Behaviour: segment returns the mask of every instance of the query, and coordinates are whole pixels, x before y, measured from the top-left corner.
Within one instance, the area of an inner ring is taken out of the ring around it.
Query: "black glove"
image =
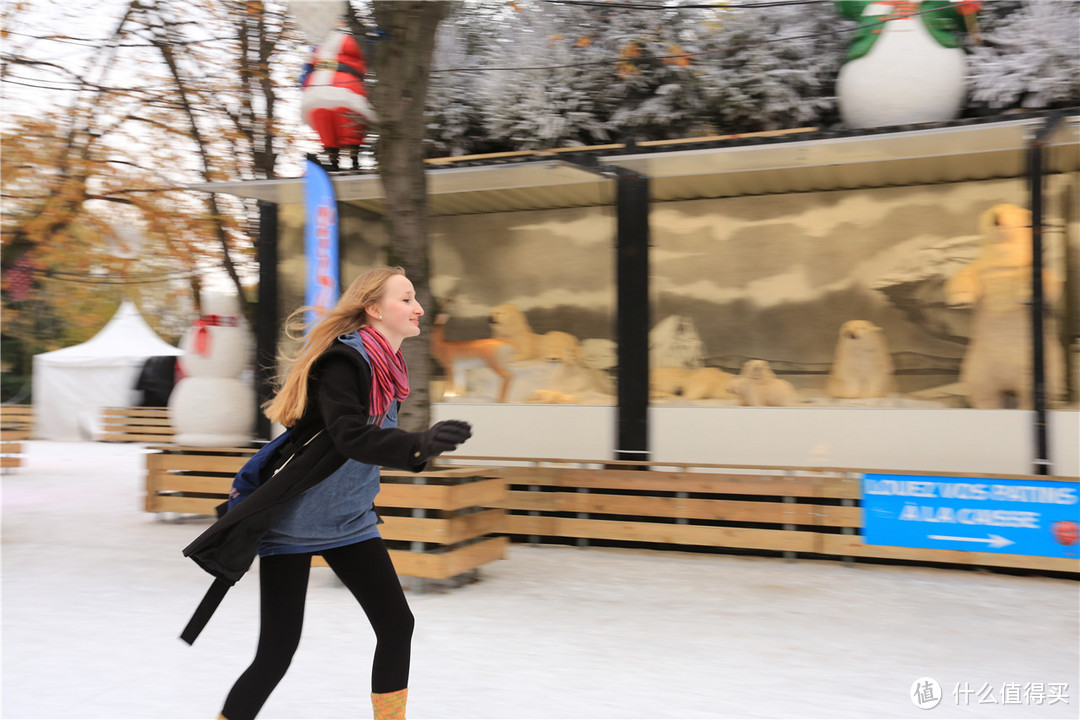
[[[440,421],[426,431],[419,433],[419,440],[417,449],[414,453],[414,460],[418,463],[424,462],[445,452],[452,451],[471,436],[471,427],[468,422],[457,420]]]

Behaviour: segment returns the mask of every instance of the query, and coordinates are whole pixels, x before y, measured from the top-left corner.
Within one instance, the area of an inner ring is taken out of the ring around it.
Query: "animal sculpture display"
[[[827,385],[827,391],[833,398],[881,398],[895,392],[894,366],[883,329],[866,320],[850,320],[842,324],[839,332],[834,358]]]
[[[514,346],[513,361],[523,361],[542,358],[543,348],[542,336],[534,332],[524,313],[517,305],[510,303],[505,303],[496,306],[490,311],[489,322],[493,337],[506,341]]]
[[[973,307],[970,338],[961,367],[960,381],[965,388],[969,404],[974,408],[1033,407],[1031,334],[1032,243],[1030,211],[1012,204],[999,204],[984,212],[979,219],[983,240],[979,256],[948,280],[945,287],[945,300],[952,307]],[[1064,351],[1056,336],[1052,319],[1048,317],[1044,327],[1044,359],[1047,396],[1053,398],[1064,390]],[[1061,279],[1050,270],[1043,270],[1044,298],[1051,307],[1061,296]]]
[[[542,335],[540,340],[541,348],[541,355],[544,360],[551,362],[564,362],[566,358],[580,352],[580,342],[576,336],[562,331],[551,331]]]
[[[544,356],[547,361],[560,364],[549,379],[545,387],[537,390],[528,398],[528,402],[552,404],[569,404],[585,402],[610,403],[616,390],[609,374],[601,369],[587,367],[584,363],[582,346],[573,335],[564,332],[554,331],[544,335]]]
[[[512,377],[509,367],[514,348],[511,344],[501,339],[491,338],[463,341],[450,341],[445,338],[445,325],[450,317],[447,313],[441,313],[436,318],[431,329],[430,340],[431,354],[445,370],[447,387],[446,394],[452,396],[460,396],[465,394],[463,371],[468,366],[486,366],[496,373],[501,380],[500,388],[495,401],[501,403],[506,402]]]
[[[700,368],[694,369],[674,367],[660,367],[650,371],[650,396],[655,399],[680,397],[686,400],[727,399],[734,397],[730,390],[734,376],[717,368]]]
[[[790,382],[776,377],[767,361],[758,359],[748,361],[744,364],[738,377],[733,379],[729,387],[730,391],[739,398],[742,406],[792,406],[800,404],[794,387]]]
[[[668,367],[703,368],[706,355],[705,346],[691,317],[679,315],[669,315],[655,325],[649,332],[649,362],[652,367]]]

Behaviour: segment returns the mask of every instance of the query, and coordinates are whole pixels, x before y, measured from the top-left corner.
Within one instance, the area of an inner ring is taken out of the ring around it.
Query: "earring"
[[[384,319],[383,318],[382,315],[379,315],[378,318],[380,320]]]

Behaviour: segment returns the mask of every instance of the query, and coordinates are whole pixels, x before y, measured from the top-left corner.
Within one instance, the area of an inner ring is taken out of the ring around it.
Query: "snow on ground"
[[[555,547],[512,546],[507,559],[487,566],[481,582],[450,590],[408,594],[417,619],[409,718],[651,718],[1076,717],[1080,699],[1080,604],[1076,581],[966,571],[756,558]],[[257,632],[257,580],[252,573],[236,586],[193,648],[176,639],[211,579],[179,552],[209,521],[164,519],[141,512],[145,449],[138,445],[31,442],[27,466],[3,476],[3,718],[213,718],[233,680],[252,658]],[[369,718],[368,677],[373,638],[361,611],[328,569],[313,569],[304,639],[290,672],[265,707],[261,718]],[[922,711],[911,700],[912,684],[923,676],[937,680],[944,696],[937,708]]]

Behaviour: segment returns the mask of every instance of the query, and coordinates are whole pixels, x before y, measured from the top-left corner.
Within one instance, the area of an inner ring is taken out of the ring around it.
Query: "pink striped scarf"
[[[408,396],[410,388],[407,368],[401,351],[394,351],[385,337],[379,332],[369,326],[365,326],[360,329],[359,334],[370,361],[372,373],[369,414],[377,418],[381,421],[394,399],[403,400]]]

